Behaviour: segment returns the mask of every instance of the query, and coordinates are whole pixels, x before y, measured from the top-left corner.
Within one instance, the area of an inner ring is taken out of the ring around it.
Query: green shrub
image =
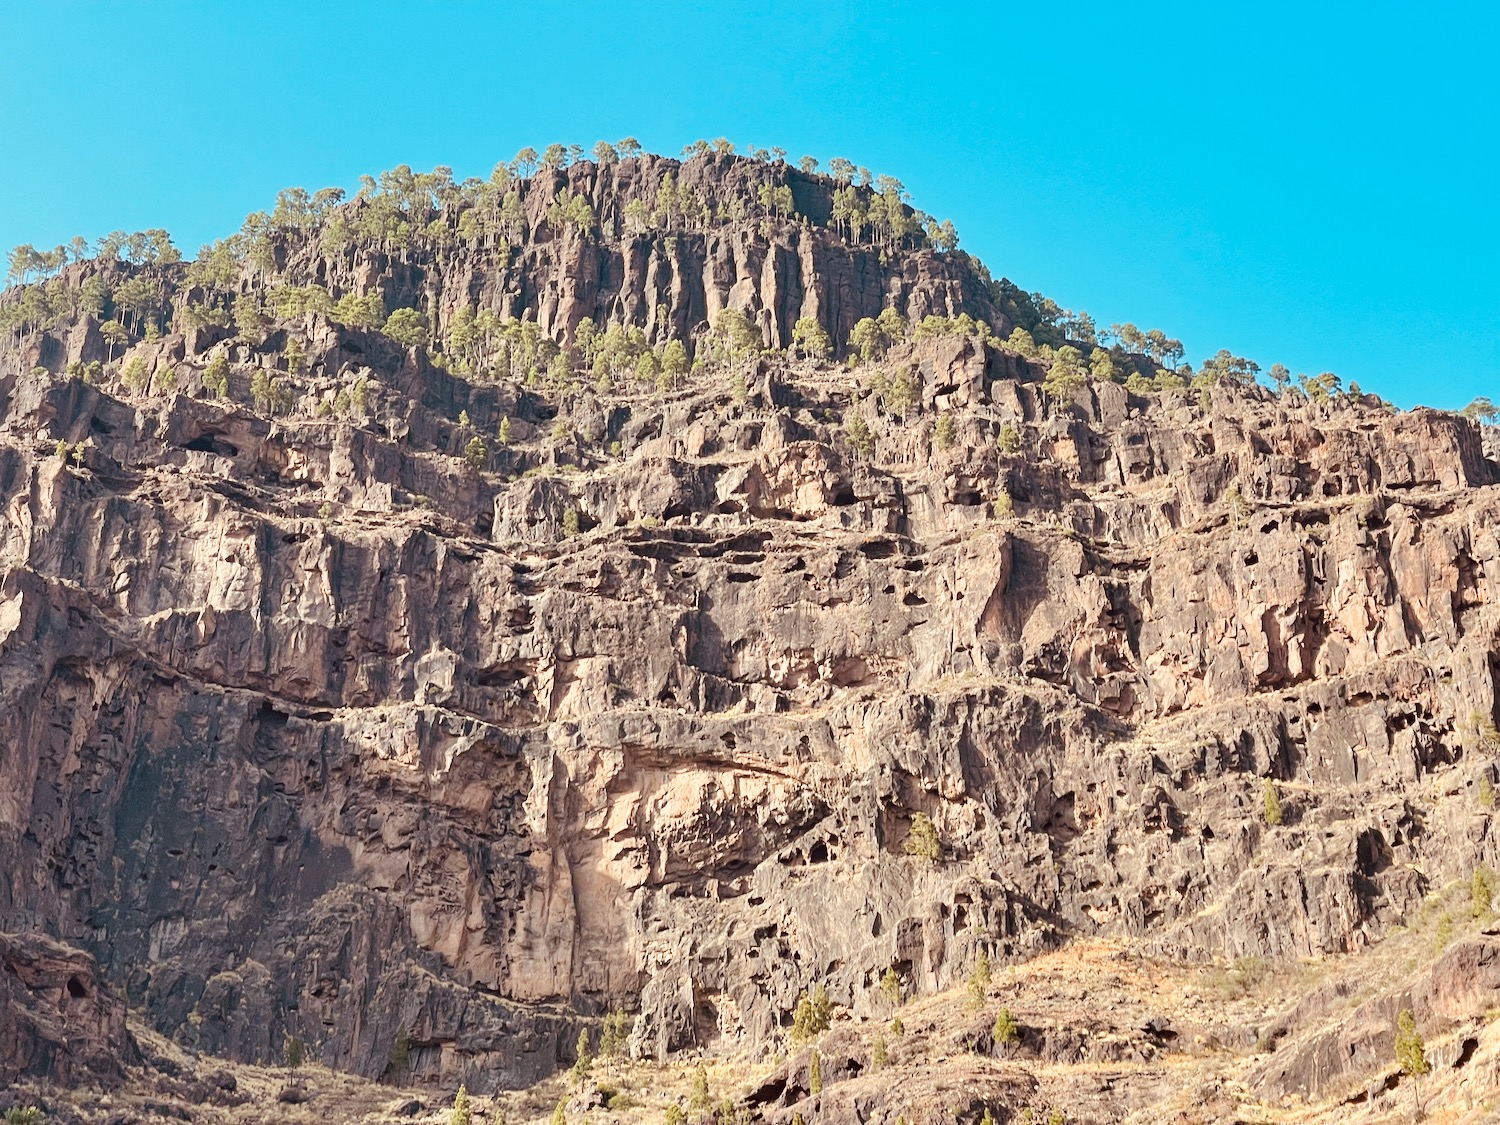
[[[409,1038],[408,1033],[404,1027],[399,1029],[394,1040],[389,1060],[389,1069],[396,1072],[404,1071],[407,1067],[409,1062]]]
[[[936,863],[941,857],[942,847],[935,825],[926,814],[919,812],[914,815],[910,830],[904,844],[905,854]]]
[[[1439,918],[1434,939],[1435,952],[1441,953],[1451,941],[1454,933],[1454,923],[1450,912],[1444,911]]]
[[[1487,866],[1482,865],[1474,870],[1471,880],[1471,896],[1475,917],[1488,915],[1492,909],[1496,883],[1496,873]]]

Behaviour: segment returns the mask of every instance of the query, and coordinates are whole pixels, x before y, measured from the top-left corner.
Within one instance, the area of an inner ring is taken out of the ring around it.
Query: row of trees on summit
[[[538,171],[562,169],[583,158],[581,146],[552,144],[540,152],[524,147],[512,160],[498,164],[488,178],[455,179],[451,168],[440,166],[424,174],[404,165],[375,176],[363,176],[352,200],[341,187],[310,192],[297,186],[278,193],[273,209],[251,213],[236,234],[203,248],[195,265],[219,284],[229,284],[246,260],[268,274],[277,268],[277,242],[314,240],[325,255],[345,252],[357,243],[404,255],[417,248],[443,252],[462,244],[521,242],[530,232],[523,187]],[[849,240],[884,247],[929,245],[946,252],[958,248],[958,235],[951,222],[939,222],[910,206],[909,193],[895,177],[877,176],[838,157],[829,166],[835,184],[833,226]],[[724,222],[809,220],[798,213],[787,181],[760,185],[755,192],[709,201],[665,168],[644,196],[635,197],[624,209],[623,233],[636,236],[652,229],[693,232]],[[10,252],[6,284],[26,284],[53,276],[70,263],[94,257],[146,266],[182,260],[165,229],[135,233],[115,232],[93,245],[80,237],[50,251],[22,245]],[[600,221],[588,199],[563,188],[550,198],[543,212],[545,223],[556,229],[596,230]],[[641,145],[632,138],[595,144],[592,157],[601,166],[641,156]],[[685,157],[731,154],[734,147],[722,139],[689,145]],[[774,162],[772,152],[750,148],[750,157]],[[812,175],[818,160],[805,156],[800,166]],[[774,158],[784,163],[784,153],[777,149]]]
[[[288,250],[313,242],[324,255],[344,253],[357,244],[403,254],[423,245],[441,252],[463,242],[520,242],[538,216],[523,200],[524,181],[542,171],[563,169],[585,157],[581,146],[556,144],[522,150],[487,178],[456,181],[446,166],[421,174],[404,165],[362,181],[352,200],[339,188],[283,190],[271,210],[249,215],[239,232],[207,246],[186,265],[166,230],[115,231],[93,244],[79,237],[46,252],[22,245],[9,252],[7,282],[23,287],[17,298],[0,304],[0,332],[55,327],[84,312],[99,319],[111,355],[139,337],[160,334],[174,319],[187,328],[219,324],[257,340],[276,322],[317,311],[345,324],[380,330],[404,345],[429,344],[459,370],[561,383],[571,374],[588,374],[603,385],[631,374],[670,385],[687,372],[690,341],[672,340],[648,345],[639,327],[581,325],[579,341],[554,342],[523,321],[506,327],[493,311],[463,308],[440,332],[419,309],[387,309],[379,294],[273,284]],[[861,363],[881,356],[898,340],[949,330],[978,335],[1046,367],[1048,393],[1065,397],[1089,378],[1120,381],[1141,394],[1221,381],[1255,382],[1260,366],[1222,350],[1195,370],[1183,363],[1184,345],[1158,329],[1143,330],[1129,323],[1100,327],[1087,312],[1073,313],[1042,296],[990,278],[974,261],[998,309],[1017,326],[1004,341],[993,338],[987,325],[964,316],[908,326],[894,309],[857,323],[847,340],[837,341],[812,317],[793,326],[792,352],[825,361],[841,349]],[[912,208],[901,181],[834,157],[825,172],[833,184],[829,225],[847,240],[887,249],[920,243],[950,253],[958,247],[957,231]],[[621,210],[625,233],[695,231],[717,222],[780,221],[799,218],[788,183],[760,183],[753,194],[710,202],[668,170]],[[709,361],[764,350],[758,328],[729,312],[702,343]],[[540,209],[540,221],[557,230],[594,231],[599,221],[589,198],[560,187]],[[643,156],[640,142],[628,137],[594,145],[590,157],[602,167]],[[1302,395],[1321,401],[1343,390],[1339,378],[1328,372],[1294,379]],[[728,158],[736,149],[724,137],[687,145],[684,158]],[[123,265],[123,271],[85,272],[81,282],[59,276],[68,266],[90,259]],[[785,150],[750,148],[749,159],[787,165]],[[1279,363],[1265,374],[1278,391],[1292,386],[1294,377]],[[1497,415],[1487,401],[1476,401],[1465,413],[1488,422]],[[796,163],[803,175],[819,175],[820,161],[808,155]]]

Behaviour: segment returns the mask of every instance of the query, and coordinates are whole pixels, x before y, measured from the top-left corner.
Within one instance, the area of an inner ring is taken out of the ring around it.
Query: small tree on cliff
[[[987,990],[992,978],[990,961],[987,951],[981,949],[971,972],[968,983],[970,998],[969,1002],[971,1007],[977,1010],[983,1007],[987,996]]]
[[[1057,349],[1047,377],[1042,384],[1042,389],[1049,399],[1058,404],[1070,402],[1075,394],[1085,385],[1086,379],[1082,353],[1070,344]]]
[[[1395,1041],[1396,1060],[1402,1072],[1412,1078],[1414,1105],[1417,1117],[1422,1116],[1417,1084],[1420,1077],[1428,1073],[1431,1068],[1425,1054],[1425,1042],[1416,1027],[1413,1012],[1409,1009],[1403,1009],[1398,1013]]]
[[[622,1009],[615,1009],[604,1017],[603,1026],[599,1046],[599,1058],[612,1068],[623,1055],[627,1046],[631,1021]]]
[[[574,1086],[582,1085],[589,1077],[591,1072],[593,1059],[587,1029],[582,1029],[579,1033],[576,1046],[576,1061],[570,1072],[570,1080]]]
[[[1486,397],[1481,396],[1475,399],[1459,412],[1462,416],[1473,421],[1488,424],[1494,424],[1496,418],[1500,416],[1500,410]]]
[[[799,319],[794,326],[792,339],[795,347],[803,354],[813,359],[820,360],[826,359],[832,349],[832,342],[827,332],[815,317],[806,316]]]
[[[420,311],[412,308],[398,308],[391,313],[382,331],[393,340],[409,348],[426,343],[428,338],[428,327],[426,319]]]
[[[952,448],[956,440],[956,428],[951,412],[943,412],[939,416],[934,433],[936,443],[940,449],[947,450]]]
[[[1018,1024],[1008,1007],[1002,1007],[998,1013],[992,1030],[992,1034],[996,1049],[1005,1054],[1020,1041],[1020,1033]]]
[[[471,1125],[472,1115],[469,1097],[465,1084],[461,1084],[455,1096],[450,1117],[450,1125]]]
[[[1496,874],[1489,866],[1481,865],[1474,870],[1471,879],[1471,894],[1473,914],[1477,917],[1487,917],[1492,910],[1496,886]]]
[[[489,458],[488,448],[482,438],[475,436],[464,447],[464,458],[471,468],[477,471],[483,470],[488,464]]]
[[[700,1062],[695,1070],[690,1098],[690,1108],[701,1111],[709,1108],[711,1104],[711,1097],[708,1077],[705,1065]]]
[[[873,452],[875,439],[862,413],[857,411],[852,411],[844,426],[844,431],[847,442],[858,456],[867,457]]]
[[[1283,809],[1273,781],[1268,778],[1264,780],[1263,794],[1264,816],[1265,821],[1268,826],[1279,826],[1283,820]]]
[[[911,827],[904,845],[904,850],[906,854],[935,863],[941,858],[942,848],[935,825],[927,815],[919,812],[914,816]]]
[[[813,1038],[827,1030],[831,1022],[831,1006],[825,986],[818,984],[810,995],[806,992],[802,994],[794,1011],[792,1034],[793,1041],[799,1043]]]
[[[880,990],[881,996],[885,1003],[894,1009],[902,1004],[902,990],[900,978],[893,966],[887,968],[880,979]]]

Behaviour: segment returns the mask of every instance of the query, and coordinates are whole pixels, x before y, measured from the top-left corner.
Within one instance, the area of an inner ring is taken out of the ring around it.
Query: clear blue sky
[[[649,149],[674,153],[693,138],[714,136],[828,158],[837,154],[904,179],[919,207],[956,221],[964,243],[997,273],[1106,322],[1128,320],[1181,337],[1194,361],[1218,348],[1311,373],[1330,369],[1402,404],[1462,405],[1479,393],[1500,398],[1500,4],[1385,5],[1364,3],[1021,4],[829,0],[798,3],[267,3],[0,1],[0,23],[9,45],[0,78],[0,247],[165,225],[187,251],[230,231],[284,186],[353,186],[358,175],[403,163],[480,175],[523,145],[638,137]]]

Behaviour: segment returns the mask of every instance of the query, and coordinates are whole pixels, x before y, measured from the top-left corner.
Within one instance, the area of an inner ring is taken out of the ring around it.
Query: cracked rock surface
[[[177,1042],[244,1062],[274,1062],[292,1034],[321,1062],[373,1078],[393,1073],[481,1090],[529,1085],[569,1062],[578,1027],[617,1004],[635,1014],[634,1050],[762,1053],[783,1035],[799,993],[816,982],[857,1015],[890,965],[916,995],[961,983],[978,950],[1021,958],[1081,937],[1135,940],[1161,957],[1282,959],[1358,951],[1404,921],[1429,890],[1500,860],[1481,790],[1493,782],[1500,472],[1474,423],[1442,412],[1389,413],[1367,399],[1309,406],[1255,387],[1143,398],[1106,382],[1049,403],[1036,365],[971,336],[900,343],[880,369],[915,371],[922,393],[903,418],[875,407],[863,369],[766,357],[694,373],[670,393],[628,387],[544,397],[523,385],[465,380],[377,336],[313,314],[295,326],[311,344],[298,407],[272,417],[248,404],[251,373],[270,358],[230,336],[183,334],[131,345],[153,368],[191,374],[221,354],[233,363],[232,398],[140,393],[66,376],[67,363],[103,354],[90,318],[10,347],[0,368],[0,918],[48,966],[75,959]],[[685,252],[714,283],[680,267],[670,314],[694,322],[716,300],[748,302],[773,344],[809,306],[787,277],[834,277],[839,308],[869,315],[903,285],[918,314],[971,300],[940,257],[897,263],[869,287],[815,256],[797,269],[726,248]],[[556,256],[607,251],[543,243],[506,283],[456,258],[416,279],[413,265],[364,263],[390,286],[443,295],[509,284],[550,330],[633,306],[632,282],[666,266],[630,262],[611,289],[552,294],[548,277],[615,277]],[[301,407],[354,358],[376,386],[367,415],[321,417]],[[473,431],[492,435],[502,414],[516,427],[482,472],[459,456]],[[904,851],[918,812],[935,822],[944,855],[932,863]],[[5,1042],[0,1065],[61,1075],[65,1067]],[[857,452],[840,420],[858,408],[870,424],[874,450]],[[124,1035],[108,1013],[90,1013],[97,1036]],[[1284,811],[1278,827],[1263,814],[1268,780]],[[80,463],[57,458],[58,440],[85,445]],[[934,438],[943,411],[956,419],[951,446]]]

